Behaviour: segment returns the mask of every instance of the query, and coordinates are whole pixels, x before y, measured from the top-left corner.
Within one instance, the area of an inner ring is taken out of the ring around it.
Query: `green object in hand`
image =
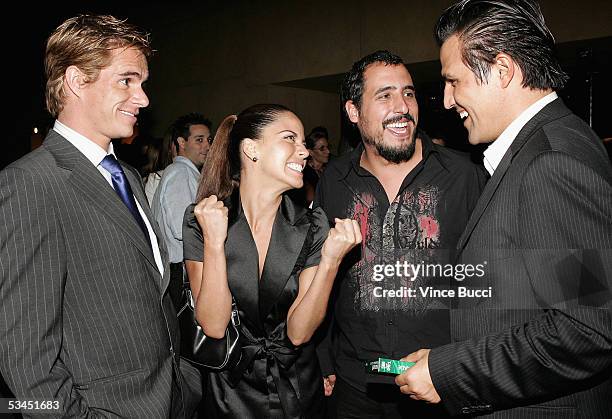
[[[380,358],[376,361],[366,362],[366,371],[370,373],[381,374],[393,374],[397,375],[402,373],[413,366],[416,362],[409,362],[397,360],[388,359],[384,358]]]

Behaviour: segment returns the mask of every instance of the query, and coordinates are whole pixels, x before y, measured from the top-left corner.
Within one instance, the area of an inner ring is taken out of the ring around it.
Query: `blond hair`
[[[63,22],[50,36],[47,41],[45,59],[46,91],[46,107],[54,118],[63,110],[65,96],[64,85],[64,76],[67,68],[74,65],[80,69],[86,76],[86,82],[92,82],[96,81],[101,70],[108,66],[111,60],[111,51],[118,48],[136,48],[148,58],[153,52],[150,46],[148,34],[135,26],[109,15],[79,15]]]

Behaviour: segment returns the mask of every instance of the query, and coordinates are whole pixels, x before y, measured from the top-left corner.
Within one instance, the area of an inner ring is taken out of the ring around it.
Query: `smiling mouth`
[[[303,172],[304,166],[300,164],[296,163],[288,163],[287,166],[290,169],[296,172],[301,173]]]
[[[383,125],[384,129],[389,132],[393,135],[398,137],[402,137],[406,136],[409,132],[409,128],[408,126],[410,122],[405,120],[400,121],[391,123],[387,123]]]
[[[121,110],[118,111],[123,114],[128,116],[136,118],[136,114],[131,113],[127,111]]]
[[[392,132],[397,135],[406,134],[408,125],[411,121],[415,125],[415,120],[409,113],[405,113],[407,114],[397,116],[386,120],[382,122],[383,129],[388,129]]]
[[[399,122],[387,124],[386,123],[385,128],[404,128],[408,126],[408,122],[406,121],[402,122]]]

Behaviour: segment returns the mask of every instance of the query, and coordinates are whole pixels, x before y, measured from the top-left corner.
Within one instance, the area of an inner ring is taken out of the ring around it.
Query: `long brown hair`
[[[268,125],[276,120],[283,113],[292,111],[284,106],[276,104],[256,104],[242,111],[238,116],[230,115],[224,119],[217,130],[202,171],[196,201],[198,202],[211,195],[216,195],[218,200],[224,200],[230,196],[235,188],[239,185],[241,167],[240,152],[240,144],[246,137],[255,140],[261,138],[261,132]]]

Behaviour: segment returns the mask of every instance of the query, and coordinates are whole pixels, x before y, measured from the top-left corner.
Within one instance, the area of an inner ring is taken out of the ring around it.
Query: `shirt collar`
[[[53,129],[79,150],[93,165],[97,167],[106,156],[107,154],[111,154],[115,156],[113,145],[111,142],[107,151],[106,151],[97,144],[90,140],[86,137],[65,125],[56,119]]]
[[[535,102],[522,112],[502,133],[494,142],[490,144],[484,152],[483,164],[491,176],[492,176],[508,149],[523,127],[543,108],[548,104],[558,98],[557,93],[553,92]]]
[[[307,215],[308,211],[303,205],[296,205],[286,192],[282,196],[279,210],[287,222],[292,225],[295,225],[308,219]],[[241,202],[240,195],[240,189],[237,187],[232,191],[231,195],[224,200],[224,204],[228,209],[228,216],[229,226],[231,226],[241,218],[246,218]]]
[[[435,156],[440,163],[444,169],[448,170],[443,160],[439,151],[439,145],[433,143],[430,137],[423,131],[419,129],[418,136],[421,140],[423,159],[425,162],[429,157],[431,155]]]
[[[347,176],[351,169],[355,170],[355,172],[361,175],[366,175],[368,174],[360,165],[361,156],[364,151],[364,147],[363,142],[360,142],[355,149],[351,151],[350,160],[350,164],[346,166],[346,170],[341,173],[341,177],[343,178]]]
[[[173,163],[180,163],[178,162],[185,164],[191,168],[198,173],[200,173],[200,172],[195,165],[189,158],[182,156],[177,156],[174,161]]]

